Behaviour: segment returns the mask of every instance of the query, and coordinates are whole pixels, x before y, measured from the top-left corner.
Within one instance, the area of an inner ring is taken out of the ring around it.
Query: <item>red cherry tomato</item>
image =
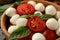
[[[43,32],[45,33],[43,33],[46,38],[46,40],[56,40],[56,33],[54,31],[47,29]]]
[[[43,31],[46,27],[45,22],[38,17],[36,16],[32,18],[29,18],[27,24],[27,25],[31,30],[35,32],[39,32]]]
[[[34,14],[35,10],[35,9],[32,5],[28,4],[21,4],[23,5],[19,5],[17,8],[17,12],[19,15],[23,15]]]

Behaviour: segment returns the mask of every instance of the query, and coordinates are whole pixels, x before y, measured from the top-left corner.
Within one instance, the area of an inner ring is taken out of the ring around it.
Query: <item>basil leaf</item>
[[[1,6],[0,9],[0,13],[2,13],[12,4],[8,4]]]
[[[13,40],[18,38],[22,38],[28,36],[31,32],[29,29],[24,26],[22,27],[21,27],[16,30],[10,35],[9,40]]]
[[[6,9],[11,5],[13,4],[7,4],[2,6],[1,5],[0,9]]]
[[[17,1],[13,3],[13,4],[17,6],[24,3],[24,1]]]
[[[0,7],[0,19],[1,17],[1,16],[3,13],[11,4],[7,4]]]
[[[26,15],[22,15],[21,18],[33,18],[35,16],[39,16],[40,18],[40,13],[36,13],[38,14]]]
[[[55,18],[53,16],[46,14],[43,15],[39,17],[43,20],[48,20],[50,18]]]
[[[19,16],[22,18],[29,18],[30,15],[21,15],[23,16]]]
[[[35,17],[33,16],[38,16],[39,18],[40,14],[41,13],[39,13],[30,15],[28,16],[31,18]]]
[[[41,13],[36,13],[38,14],[26,15],[20,16],[23,18],[33,18],[34,16],[38,16],[39,17],[43,20],[48,20],[50,18],[55,18],[52,16],[47,14],[41,15],[39,14]]]
[[[33,15],[40,16],[41,16],[40,13],[38,13],[36,14]]]

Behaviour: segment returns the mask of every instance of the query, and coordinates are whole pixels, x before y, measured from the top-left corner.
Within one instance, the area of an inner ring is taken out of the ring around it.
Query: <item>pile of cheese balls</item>
[[[53,5],[49,5],[45,7],[44,4],[41,3],[37,3],[33,1],[30,1],[26,3],[31,4],[35,8],[35,10],[38,10],[34,14],[40,13],[40,15],[43,15],[43,13],[42,12],[45,11],[45,13],[52,16],[54,16],[55,18],[51,18],[46,21],[46,25],[48,29],[50,29],[50,30],[55,30],[56,31],[56,34],[57,36],[60,36],[60,11],[57,11],[56,8]],[[11,34],[14,30],[16,30],[18,27],[20,27],[20,26],[26,26],[27,20],[26,18],[20,18],[20,15],[19,15],[16,13],[16,9],[12,7],[9,7],[5,12],[8,17],[12,17],[10,18],[10,23],[13,24],[13,26],[12,25],[8,28],[8,31]],[[45,37],[41,33],[36,33],[32,36],[32,40],[46,40]],[[58,38],[57,40],[60,39]],[[55,19],[55,18],[57,18]]]

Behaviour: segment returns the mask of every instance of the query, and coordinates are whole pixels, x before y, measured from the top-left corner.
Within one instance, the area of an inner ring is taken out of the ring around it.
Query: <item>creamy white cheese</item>
[[[59,26],[58,25],[58,21],[56,20],[57,19],[51,18],[47,20],[46,23],[47,28],[49,28],[51,30],[57,30]]]
[[[57,20],[58,19],[60,18],[60,11],[57,11],[56,16]]]
[[[52,5],[48,5],[45,10],[46,14],[48,14],[54,16],[56,13],[56,8]]]
[[[35,33],[32,37],[32,40],[46,40],[46,38],[42,35],[44,34],[39,33]]]
[[[42,3],[37,3],[35,6],[35,10],[42,11],[40,12],[44,11],[45,7]]]
[[[56,30],[56,33],[59,37],[60,35],[60,19],[58,19],[58,24],[59,28]]]
[[[60,29],[60,19],[58,19],[58,24]]]
[[[60,29],[59,27],[56,31],[56,33],[59,37],[60,35]]]
[[[36,2],[34,1],[28,1],[28,4],[32,4],[30,5],[35,6],[36,4]]]
[[[27,19],[25,18],[19,18],[16,22],[16,26],[21,27],[22,26],[26,26],[27,22]]]
[[[11,25],[12,24],[16,24],[17,19],[20,17],[17,13],[16,15],[12,16],[10,20]]]
[[[39,13],[40,15],[44,15],[39,11],[37,11],[33,14],[35,14]]]
[[[8,29],[8,31],[10,34],[15,31],[18,27],[16,26],[10,26]]]
[[[11,17],[16,14],[16,9],[12,7],[9,7],[5,12],[7,16]]]

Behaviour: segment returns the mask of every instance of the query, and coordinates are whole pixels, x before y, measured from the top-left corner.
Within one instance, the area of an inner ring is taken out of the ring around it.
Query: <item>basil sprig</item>
[[[13,4],[17,6],[24,3],[24,1],[17,1],[13,3]]]
[[[39,17],[43,20],[48,20],[50,18],[55,18],[53,16],[46,14],[43,15]]]
[[[21,27],[14,31],[10,36],[8,40],[14,40],[18,38],[23,38],[29,35],[30,35],[31,31],[26,27],[25,26]]]
[[[27,15],[23,15],[19,17],[23,18],[31,18],[35,16],[39,16],[40,18],[40,13],[36,14],[29,15],[31,14]]]
[[[26,15],[20,16],[23,18],[31,18],[35,16],[37,16],[41,18],[43,20],[48,20],[50,18],[55,18],[52,16],[47,14],[41,15],[39,14],[41,13],[36,13],[38,14]]]

